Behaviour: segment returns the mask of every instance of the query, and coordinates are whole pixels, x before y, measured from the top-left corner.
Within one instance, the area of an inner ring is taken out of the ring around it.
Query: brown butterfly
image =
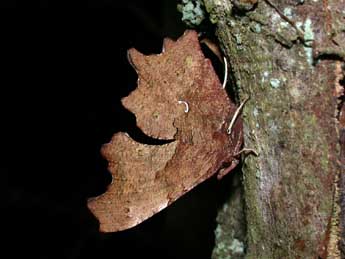
[[[123,98],[122,102],[125,107],[136,115],[138,127],[146,134],[154,138],[174,141],[164,145],[147,145],[136,142],[125,133],[120,132],[114,135],[109,143],[103,146],[102,153],[109,163],[109,169],[113,178],[112,182],[104,194],[88,201],[88,206],[100,222],[100,230],[104,232],[113,232],[128,229],[140,223],[166,207],[198,184],[218,172],[219,178],[232,170],[238,162],[237,155],[243,142],[242,120],[237,118],[231,126],[231,135],[228,129],[237,107],[230,101],[217,76],[210,61],[203,56],[196,31],[186,31],[183,36],[176,41],[165,39],[162,54],[146,56],[131,48],[128,53],[129,59],[138,74],[138,88],[127,97]]]

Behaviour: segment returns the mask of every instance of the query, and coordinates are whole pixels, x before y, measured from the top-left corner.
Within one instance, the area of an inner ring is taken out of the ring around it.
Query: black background
[[[152,140],[144,135],[135,125],[135,117],[121,106],[120,99],[135,88],[137,76],[127,61],[126,50],[133,46],[145,54],[160,53],[163,36],[177,38],[186,29],[180,21],[181,16],[176,10],[176,0],[156,1],[93,1],[2,1],[0,7],[16,7],[16,9],[1,9],[1,75],[0,96],[1,146],[0,181],[2,216],[1,227],[2,242],[4,258],[32,258],[141,258],[210,258],[213,246],[217,211],[231,188],[231,175],[220,182],[213,178],[200,185],[163,211],[133,229],[117,233],[103,234],[98,232],[98,223],[86,206],[87,198],[98,195],[105,191],[111,179],[99,151],[102,144],[108,142],[116,131],[127,131],[136,141],[152,144]]]

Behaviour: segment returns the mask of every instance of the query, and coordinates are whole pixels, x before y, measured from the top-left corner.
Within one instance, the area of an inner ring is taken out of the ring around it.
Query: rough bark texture
[[[216,246],[212,258],[333,258],[345,258],[340,254],[344,244],[344,228],[344,207],[341,211],[341,200],[344,204],[342,184],[344,177],[341,170],[344,163],[344,141],[339,141],[345,125],[338,122],[342,115],[340,103],[343,80],[345,0],[319,0],[299,1],[287,0],[257,1],[204,0],[205,6],[210,16],[210,20],[217,25],[217,36],[230,65],[232,80],[237,89],[239,99],[250,98],[243,111],[245,126],[245,147],[254,149],[259,153],[259,157],[249,156],[245,158],[243,170],[243,184],[244,212],[238,201],[241,197],[231,198],[219,215],[219,225],[216,231]],[[245,224],[237,215],[245,215]],[[246,235],[242,233],[246,227]],[[241,194],[240,188],[237,195]]]

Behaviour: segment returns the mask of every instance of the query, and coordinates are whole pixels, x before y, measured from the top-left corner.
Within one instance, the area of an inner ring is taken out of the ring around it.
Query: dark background
[[[1,54],[0,113],[1,141],[0,186],[2,201],[1,239],[4,258],[16,258],[23,255],[27,258],[155,258],[210,258],[213,246],[216,214],[231,188],[231,175],[220,181],[213,178],[200,185],[163,211],[133,229],[119,233],[103,234],[98,232],[98,223],[86,206],[87,198],[103,193],[112,179],[99,152],[102,144],[108,142],[116,131],[126,131],[137,141],[150,144],[155,143],[135,126],[135,116],[121,106],[120,99],[135,88],[137,78],[126,57],[127,48],[134,47],[146,54],[161,52],[163,37],[177,38],[186,29],[180,21],[182,16],[176,11],[177,0],[155,1],[113,1],[109,0],[69,1],[1,1],[0,7],[15,7],[16,9],[1,9]]]

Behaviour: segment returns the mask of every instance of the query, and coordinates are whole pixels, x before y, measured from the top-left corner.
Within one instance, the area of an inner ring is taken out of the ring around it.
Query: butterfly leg
[[[231,163],[229,167],[221,169],[217,175],[217,179],[220,180],[226,175],[234,169],[239,163],[239,159],[234,159]]]
[[[249,154],[252,154],[256,156],[258,156],[258,154],[256,150],[251,148],[244,148],[242,149],[238,152],[233,155],[236,157],[237,157],[241,155],[243,153],[247,154],[245,155]]]
[[[248,148],[244,148],[235,154],[234,155],[234,159],[231,163],[229,167],[221,169],[218,174],[217,177],[218,180],[222,179],[225,175],[232,171],[239,163],[240,159],[235,157],[239,157],[242,153],[250,154],[251,153],[255,155],[256,156],[258,156],[258,153],[253,149]]]
[[[235,112],[230,122],[228,127],[227,132],[230,135],[232,132],[232,128],[235,123],[235,122],[239,115],[244,105],[249,99],[249,97],[247,97],[240,105]]]

